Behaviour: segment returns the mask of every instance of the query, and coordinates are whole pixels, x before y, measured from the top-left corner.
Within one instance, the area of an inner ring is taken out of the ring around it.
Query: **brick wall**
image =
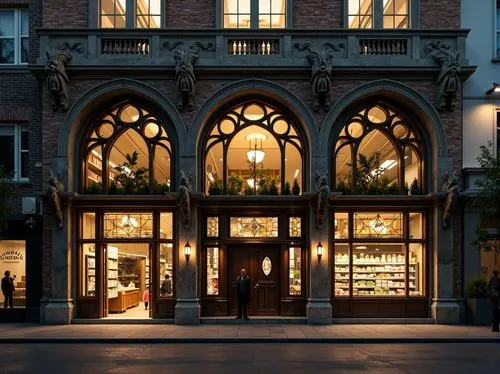
[[[166,20],[167,28],[195,29],[206,28],[215,28],[216,23],[215,19],[216,15],[215,5],[217,1],[211,0],[198,0],[194,2],[182,0],[166,0],[167,5],[166,16]]]
[[[88,2],[97,0],[74,0],[70,1],[62,0],[43,0],[43,27],[48,28],[86,28],[88,25]]]
[[[420,20],[421,28],[426,29],[456,29],[460,28],[460,0],[420,0]]]
[[[343,0],[335,0],[331,1],[327,0],[313,0],[299,1],[295,0],[293,3],[293,28],[310,29],[326,29],[341,28],[343,19]]]

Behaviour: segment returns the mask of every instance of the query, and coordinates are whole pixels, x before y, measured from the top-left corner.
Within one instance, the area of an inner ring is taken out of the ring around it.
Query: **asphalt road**
[[[141,374],[145,373],[234,374],[254,374],[353,373],[370,373],[391,374],[395,373],[484,374],[500,373],[500,344],[475,343],[477,344],[403,344],[350,345],[324,344],[167,344],[142,345],[56,344],[0,345],[1,360],[0,373],[35,373],[39,374],[72,373],[90,374],[105,373],[128,373]]]

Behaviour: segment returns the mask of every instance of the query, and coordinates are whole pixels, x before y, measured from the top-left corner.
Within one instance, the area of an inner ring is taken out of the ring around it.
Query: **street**
[[[500,345],[492,343],[450,344],[377,344],[373,345],[319,344],[235,344],[155,344],[151,345],[65,344],[3,344],[0,349],[4,357],[0,373],[36,373],[40,374],[71,373],[93,374],[102,373],[171,373],[236,374],[259,373],[287,374],[310,373],[370,373],[393,374],[400,373],[498,373],[500,362]]]

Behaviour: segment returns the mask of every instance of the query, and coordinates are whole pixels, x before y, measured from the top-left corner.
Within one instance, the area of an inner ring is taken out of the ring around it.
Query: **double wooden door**
[[[230,315],[237,315],[237,298],[236,279],[242,269],[246,269],[251,281],[251,300],[248,306],[248,312],[250,316],[272,316],[279,315],[280,295],[280,247],[271,245],[250,245],[248,246],[239,245],[228,247],[229,255],[228,279],[230,279],[229,302]]]

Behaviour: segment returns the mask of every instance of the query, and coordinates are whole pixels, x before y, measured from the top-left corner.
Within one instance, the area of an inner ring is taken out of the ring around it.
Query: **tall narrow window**
[[[290,247],[289,250],[289,295],[302,295],[301,280],[301,247]]]
[[[383,0],[383,28],[405,29],[409,27],[409,0]]]
[[[208,247],[207,250],[207,259],[206,257],[207,265],[207,295],[219,295],[219,247]]]
[[[224,0],[224,11],[223,9],[224,28],[250,28],[250,17],[251,13],[250,0]]]
[[[500,111],[497,111],[496,114],[496,138],[497,154],[499,154],[500,152]]]
[[[496,46],[495,44],[496,55],[495,55],[498,59],[500,56],[500,0],[496,0],[496,15],[495,32]]]
[[[161,28],[161,0],[136,0],[136,28]]]
[[[0,167],[3,168],[3,171],[12,175],[13,180],[18,181],[27,181],[29,176],[29,150],[28,146],[29,140],[29,131],[21,125],[2,125],[0,128],[0,149],[3,149],[0,153]]]
[[[287,13],[287,0],[260,0],[256,1],[250,0],[218,0],[223,2],[222,26],[225,28],[285,28],[287,23],[286,17]]]
[[[348,22],[349,28],[360,29],[373,28],[373,0],[348,0]]]
[[[126,0],[100,0],[100,27],[105,28],[126,28]]]
[[[0,10],[0,64],[23,64],[28,62],[29,46],[29,25],[28,10],[13,10]]]

